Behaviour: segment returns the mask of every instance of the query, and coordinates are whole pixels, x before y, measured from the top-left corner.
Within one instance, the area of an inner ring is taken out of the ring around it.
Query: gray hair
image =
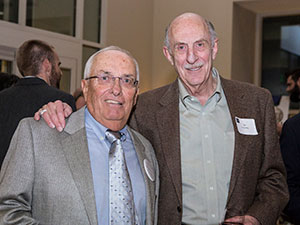
[[[217,34],[215,30],[214,26],[211,22],[206,19],[204,19],[204,21],[208,29],[210,35],[211,47],[215,46],[214,45],[214,43],[217,38]],[[166,27],[165,31],[165,35],[164,44],[168,49],[171,52],[169,37],[169,30],[171,26],[172,22]]]
[[[130,52],[126,50],[116,46],[111,46],[101,49],[93,54],[94,55],[91,55],[85,65],[84,74],[84,78],[88,78],[88,77],[90,74],[91,67],[94,61],[95,56],[103,52],[111,50],[119,51],[124,53],[130,57],[133,61],[135,65],[136,73],[136,80],[139,81],[139,68],[138,64],[136,60],[131,54]]]

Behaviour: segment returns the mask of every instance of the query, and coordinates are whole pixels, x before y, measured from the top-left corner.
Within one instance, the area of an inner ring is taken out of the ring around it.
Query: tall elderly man
[[[69,118],[64,131],[60,133],[50,128],[42,121],[37,123],[31,118],[22,120],[19,125],[14,135],[0,174],[0,224],[52,224],[101,225],[105,224],[116,225],[146,225],[155,225],[157,220],[158,176],[158,166],[152,146],[144,137],[126,125],[132,108],[136,102],[138,90],[138,65],[133,57],[126,51],[116,47],[108,47],[97,52],[88,60],[85,70],[85,77],[81,82],[86,103],[86,107],[76,112]]]
[[[218,40],[212,24],[197,14],[191,13],[184,13],[173,20],[166,31],[165,45],[163,51],[167,59],[174,67],[179,76],[173,83],[140,95],[130,120],[130,125],[148,138],[154,147],[160,168],[160,192],[158,212],[158,224],[163,225],[170,224],[174,225],[187,224],[218,224],[224,220],[249,225],[274,225],[277,219],[288,200],[288,192],[285,177],[285,171],[279,148],[273,104],[270,93],[266,90],[250,84],[224,79],[213,66],[213,61],[216,57],[218,49]],[[64,126],[60,111],[58,119],[54,124],[58,128]],[[56,118],[52,111],[48,118]]]

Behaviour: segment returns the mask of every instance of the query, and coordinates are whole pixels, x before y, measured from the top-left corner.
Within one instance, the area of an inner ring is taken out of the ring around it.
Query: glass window
[[[3,60],[0,59],[0,72],[8,73],[12,73],[12,63],[11,61]]]
[[[299,45],[300,43],[299,39],[300,33],[300,16],[286,16],[263,18],[263,34],[262,57],[262,76],[261,85],[266,88],[270,90],[273,96],[278,96],[287,95],[286,91],[286,81],[285,74],[295,69],[300,68],[300,49]]]
[[[18,7],[19,1],[17,0],[0,0],[0,20],[3,20],[11,22],[18,23]]]
[[[90,56],[95,53],[95,52],[99,50],[99,48],[90,47],[86,46],[83,46],[82,61],[82,79],[84,76],[84,70],[85,64]]]
[[[26,25],[46,30],[68,35],[75,36],[75,20],[76,0],[53,0],[49,1],[43,0],[27,0],[27,12]]]
[[[83,35],[83,39],[86,40],[99,43],[100,41],[100,24],[101,18],[100,20],[101,12],[101,0],[86,0],[84,3],[84,14]]]
[[[63,73],[62,77],[60,81],[60,90],[62,90],[68,93],[70,93],[71,79],[71,70],[66,68],[61,68],[62,73]]]

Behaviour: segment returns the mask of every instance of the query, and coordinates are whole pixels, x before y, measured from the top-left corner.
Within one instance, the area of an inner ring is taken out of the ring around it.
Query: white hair
[[[84,78],[88,78],[90,74],[91,67],[94,61],[95,56],[103,52],[111,50],[119,51],[124,53],[130,57],[133,61],[135,65],[136,73],[136,80],[139,81],[139,68],[138,64],[136,60],[131,54],[130,52],[126,50],[116,46],[111,46],[101,49],[90,56],[85,65],[84,74]]]

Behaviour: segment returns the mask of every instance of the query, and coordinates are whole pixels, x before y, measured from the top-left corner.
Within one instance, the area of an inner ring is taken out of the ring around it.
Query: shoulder
[[[171,92],[174,91],[178,90],[177,80],[170,84],[154,89],[143,93],[138,96],[138,101],[142,101],[141,102],[150,100],[153,101],[158,101],[164,96],[166,92],[171,91]]]
[[[240,93],[253,95],[255,93],[263,95],[270,95],[270,91],[264,88],[256,86],[256,85],[250,83],[234,80],[230,80],[223,78],[221,78],[221,83],[224,90],[227,91],[231,90],[236,92],[236,91]]]
[[[284,126],[284,127],[295,128],[300,131],[300,113],[292,117],[285,121]]]
[[[40,121],[35,121],[32,117],[28,117],[21,120],[18,125],[16,133],[20,134],[19,135],[18,139],[22,139],[22,137],[27,138],[25,137],[31,136],[31,139],[33,139],[36,141],[43,142],[47,142],[53,140],[51,139],[55,140],[58,136],[63,135],[64,131],[63,132],[59,132],[55,129],[50,128],[43,119],[38,120]]]
[[[75,105],[75,101],[74,97],[70,94],[56,88],[49,86],[47,86],[47,93],[44,93],[50,95],[48,96],[53,96],[56,100],[60,100],[66,103],[72,107],[73,111],[77,110],[76,109]]]

